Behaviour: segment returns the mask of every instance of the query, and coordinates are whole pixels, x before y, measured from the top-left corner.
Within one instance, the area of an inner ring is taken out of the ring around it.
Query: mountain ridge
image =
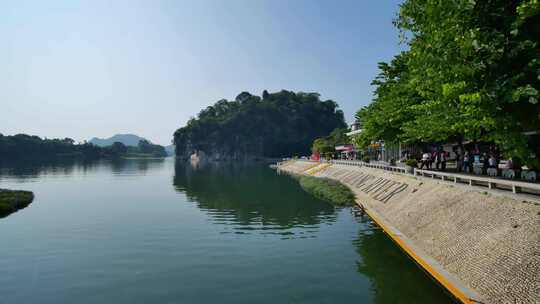
[[[137,146],[140,140],[148,140],[144,138],[134,134],[128,133],[124,133],[126,134],[116,134],[108,138],[102,138],[94,137],[88,141],[89,143],[102,147],[109,146],[113,144],[115,142],[120,142],[127,146]]]

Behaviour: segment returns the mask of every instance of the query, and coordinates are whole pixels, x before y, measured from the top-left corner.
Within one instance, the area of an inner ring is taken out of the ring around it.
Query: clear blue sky
[[[174,131],[203,108],[222,98],[232,99],[243,90],[258,95],[265,89],[271,92],[283,89],[321,93],[323,98],[337,101],[345,113],[348,122],[352,122],[356,110],[371,101],[373,88],[370,83],[377,73],[377,62],[389,60],[405,46],[399,44],[398,32],[392,25],[400,0],[311,0],[115,1],[20,1],[0,1],[0,134],[26,133],[47,137],[70,137],[79,141],[96,136],[107,137],[117,133],[134,133],[161,144],[169,144]]]

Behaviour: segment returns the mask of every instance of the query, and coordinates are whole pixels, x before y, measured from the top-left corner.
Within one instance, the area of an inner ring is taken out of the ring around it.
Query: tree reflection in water
[[[75,174],[84,175],[99,171],[110,171],[115,175],[138,175],[145,174],[149,170],[163,168],[165,160],[162,158],[112,159],[92,160],[85,160],[70,158],[57,158],[59,159],[4,161],[0,162],[0,181],[4,178],[8,177],[19,182],[23,182],[45,176],[67,176]]]
[[[372,283],[372,289],[375,303],[382,304],[411,303],[453,303],[450,297],[441,291],[441,287],[436,284],[433,279],[426,274],[379,228],[365,216],[361,220],[362,227],[353,243],[361,259],[357,261],[357,270],[368,277]]]
[[[185,193],[190,201],[195,202],[199,208],[209,214],[215,223],[234,226],[235,233],[256,231],[269,234],[276,233],[286,236],[294,235],[296,231],[292,228],[304,228],[302,232],[310,231],[315,232],[321,223],[333,223],[336,219],[335,209],[327,203],[319,200],[304,192],[294,179],[278,176],[275,171],[262,164],[213,163],[202,165],[192,166],[183,162],[176,162],[173,183],[177,191]]]

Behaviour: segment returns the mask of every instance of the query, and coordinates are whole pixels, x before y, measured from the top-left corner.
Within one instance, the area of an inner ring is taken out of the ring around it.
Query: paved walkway
[[[415,245],[437,262],[446,271],[457,278],[469,288],[479,293],[486,303],[540,303],[540,280],[538,276],[540,272],[540,205],[505,196],[498,196],[480,191],[473,187],[457,186],[428,178],[417,179],[409,175],[365,167],[341,165],[336,164],[319,171],[313,175],[336,179],[348,185],[357,195],[357,201],[370,210],[377,212],[388,223],[395,227]],[[317,171],[317,168],[306,162],[290,162],[281,169],[301,174],[307,170]],[[387,199],[392,193],[396,194]]]

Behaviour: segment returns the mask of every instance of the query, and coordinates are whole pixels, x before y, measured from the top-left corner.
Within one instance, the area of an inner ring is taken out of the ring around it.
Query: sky
[[[346,120],[351,123],[357,110],[371,101],[374,87],[369,84],[378,72],[376,63],[389,60],[405,48],[399,42],[398,31],[392,25],[400,0],[275,0],[109,1],[18,1],[0,1],[0,133],[7,135],[23,133],[50,138],[70,137],[80,142],[95,137],[108,137],[118,133],[133,133],[163,145],[170,144],[174,132],[202,109],[223,98],[232,100],[243,90],[259,96],[264,89],[274,92],[282,89],[321,93],[321,98],[335,100],[344,112]]]

